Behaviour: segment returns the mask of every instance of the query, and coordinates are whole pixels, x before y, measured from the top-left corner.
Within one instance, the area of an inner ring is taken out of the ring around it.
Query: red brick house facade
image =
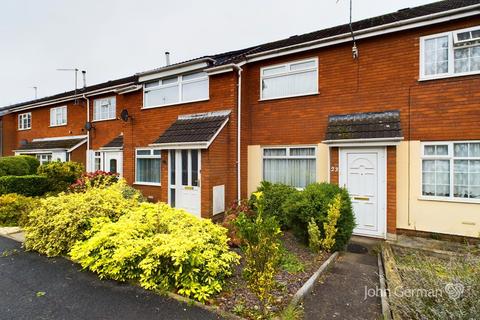
[[[51,155],[66,153],[62,159],[83,162],[89,171],[98,169],[117,172],[152,200],[164,201],[206,218],[214,218],[233,202],[246,197],[264,180],[286,183],[301,188],[312,182],[328,181],[340,184],[350,190],[357,220],[356,234],[383,238],[394,237],[396,233],[418,231],[472,237],[478,237],[480,232],[480,95],[480,7],[477,1],[447,0],[353,23],[355,44],[347,25],[336,27],[232,52],[196,59],[78,90],[76,97],[72,92],[6,107],[2,119],[2,154],[48,154],[46,146],[56,146]],[[66,124],[62,123],[63,109],[58,109],[61,125],[52,125],[52,108],[66,106]],[[352,58],[353,43],[358,54]]]

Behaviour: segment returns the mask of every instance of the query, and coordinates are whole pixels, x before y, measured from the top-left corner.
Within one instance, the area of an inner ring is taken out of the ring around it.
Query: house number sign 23
[[[331,172],[338,172],[339,170],[338,166],[331,166],[331,170],[330,168]]]

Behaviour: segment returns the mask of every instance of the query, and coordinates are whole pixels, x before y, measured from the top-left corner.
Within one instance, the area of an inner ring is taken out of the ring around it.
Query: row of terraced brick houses
[[[351,195],[357,222],[356,234],[388,239],[402,233],[435,233],[466,237],[479,237],[480,227],[480,5],[478,0],[446,0],[352,23],[358,55],[352,56],[352,36],[348,24],[235,51],[198,58],[81,89],[5,107],[1,111],[1,155],[32,154],[44,162],[60,159],[82,162],[88,171],[103,170],[118,173],[150,199],[163,201],[205,218],[217,218],[236,200],[247,197],[263,180],[284,183],[301,188],[313,182],[329,181],[347,187]]]

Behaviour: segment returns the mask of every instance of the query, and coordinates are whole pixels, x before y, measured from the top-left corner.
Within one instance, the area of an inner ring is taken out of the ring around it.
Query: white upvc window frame
[[[433,80],[453,77],[457,77],[471,75],[480,74],[480,70],[476,71],[464,72],[455,73],[455,61],[454,52],[455,48],[465,48],[480,45],[480,44],[474,44],[457,47],[454,46],[454,42],[459,42],[455,40],[458,33],[474,30],[480,28],[480,26],[479,26],[449,31],[430,35],[426,36],[420,37],[420,44],[419,57],[420,61],[419,66],[419,81]],[[437,38],[444,37],[447,36],[448,40],[448,70],[446,73],[430,75],[425,75],[425,61],[424,57],[425,53],[425,44],[426,40],[434,39]]]
[[[288,146],[262,146],[261,151],[262,156],[261,160],[262,176],[262,181],[265,181],[264,162],[265,159],[297,159],[304,160],[311,159],[315,160],[315,182],[317,178],[317,164],[318,160],[317,153],[317,145],[290,145]],[[290,154],[290,149],[301,149],[304,148],[314,149],[313,155],[308,156],[310,155],[292,156]],[[267,149],[282,149],[286,150],[286,155],[278,156],[265,156],[265,151],[263,151]],[[292,186],[298,190],[302,190],[305,188],[301,188]]]
[[[108,96],[110,97],[99,98],[94,100],[93,107],[93,122],[115,120],[117,119],[116,114],[116,96]],[[101,108],[103,107],[107,106],[104,102],[105,102],[108,101],[108,105],[108,107],[113,109],[113,111],[109,109],[108,113],[108,117],[104,118],[100,116],[102,115]],[[100,110],[99,109],[97,113],[97,108],[100,108]]]
[[[40,154],[35,154],[36,159],[37,158],[41,165],[52,162],[53,155],[51,154],[53,153],[38,153]]]
[[[264,101],[280,99],[305,96],[314,95],[319,93],[319,88],[318,82],[319,68],[318,57],[314,57],[310,58],[297,60],[279,64],[271,65],[260,68],[260,96],[259,101]],[[263,96],[264,84],[264,79],[274,78],[283,76],[287,76],[293,74],[303,73],[309,71],[315,71],[315,88],[312,92],[282,96],[265,98]],[[305,69],[294,71],[289,71],[291,65],[308,62],[312,62],[312,61],[316,63],[314,68]],[[283,67],[288,71],[272,75],[264,76],[264,71],[273,69]]]
[[[145,147],[145,148],[141,147],[143,148],[135,148],[135,170],[134,174],[135,180],[134,184],[136,185],[155,186],[161,186],[162,172],[162,160],[161,149],[155,148],[149,148]],[[137,159],[160,159],[160,166],[159,170],[160,174],[160,181],[159,183],[147,182],[138,181],[137,174]],[[150,151],[150,155],[138,155],[138,151]],[[159,152],[156,155],[155,152]]]
[[[67,125],[68,119],[68,109],[66,105],[64,106],[54,107],[50,109],[50,127],[54,127],[63,126]],[[57,124],[58,120],[58,115],[57,111],[58,111],[61,110],[62,122]]]
[[[32,126],[32,113],[30,112],[26,112],[28,113],[24,113],[18,114],[18,129],[19,131],[30,130]]]
[[[209,77],[207,73],[203,71],[196,71],[174,76],[170,76],[158,79],[148,81],[143,84],[143,105],[142,109],[149,109],[170,106],[197,102],[204,101],[208,101],[210,98],[210,82]],[[178,86],[178,100],[177,102],[148,106],[146,104],[146,94],[149,92],[154,91],[165,88],[173,87]],[[207,94],[206,98],[197,99],[191,100],[184,100],[183,95],[183,86],[190,83],[201,82],[207,80]],[[199,73],[204,73],[205,75],[200,77],[189,80],[184,80],[182,77]],[[177,82],[163,85],[161,84],[162,80],[174,78],[177,77]],[[146,88],[147,84],[153,83],[158,82],[158,86],[153,86]]]
[[[430,200],[454,202],[465,203],[480,203],[480,198],[469,198],[455,197],[454,194],[455,179],[454,164],[455,160],[480,160],[480,157],[456,157],[454,154],[454,144],[471,143],[480,143],[480,140],[464,140],[460,141],[436,141],[428,142],[426,141],[421,143],[420,176],[420,193],[419,200]],[[423,160],[449,160],[450,187],[449,191],[450,195],[449,197],[437,196],[423,195]],[[425,146],[436,146],[439,145],[448,145],[448,155],[425,155]]]

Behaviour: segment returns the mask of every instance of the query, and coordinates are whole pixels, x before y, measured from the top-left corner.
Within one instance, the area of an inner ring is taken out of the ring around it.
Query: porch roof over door
[[[227,110],[225,111],[211,112],[179,116],[175,122],[153,143],[149,146],[157,147],[161,149],[207,149],[228,122],[231,111]]]
[[[399,141],[403,139],[400,117],[400,113],[397,109],[392,111],[378,112],[358,113],[339,115],[335,115],[329,116],[325,140],[322,142],[329,144],[336,144],[357,142],[358,143],[372,142],[385,143],[395,141]]]

